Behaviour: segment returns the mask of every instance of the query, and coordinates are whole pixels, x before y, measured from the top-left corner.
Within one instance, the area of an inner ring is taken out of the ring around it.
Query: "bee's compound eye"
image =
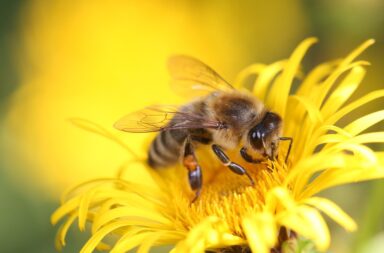
[[[281,121],[282,121],[280,116],[274,113],[270,112],[266,114],[262,122],[263,122],[264,127],[269,131],[272,131],[276,129],[281,125]]]
[[[262,130],[262,126],[260,125],[256,125],[255,127],[250,130],[249,135],[250,143],[254,149],[258,149],[259,150],[263,148],[264,147],[263,143],[263,139],[264,135]]]

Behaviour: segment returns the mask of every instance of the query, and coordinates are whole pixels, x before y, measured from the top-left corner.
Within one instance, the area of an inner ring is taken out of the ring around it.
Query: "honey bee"
[[[149,148],[147,161],[150,167],[155,168],[167,167],[176,163],[181,159],[183,165],[187,169],[189,184],[195,195],[193,202],[200,196],[202,185],[202,169],[195,154],[195,149],[199,144],[210,145],[215,156],[227,167],[236,174],[247,176],[253,186],[255,181],[244,167],[230,160],[225,151],[241,147],[239,151],[245,161],[251,163],[259,163],[267,159],[276,160],[280,141],[289,141],[289,146],[285,160],[286,163],[293,141],[292,137],[282,137],[282,119],[278,114],[268,110],[262,102],[248,92],[236,90],[209,66],[194,58],[186,56],[175,56],[169,59],[168,65],[175,89],[180,91],[199,92],[200,97],[180,107],[166,105],[162,106],[151,106],[127,115],[115,123],[115,128],[123,131],[136,133],[151,132],[159,132]]]

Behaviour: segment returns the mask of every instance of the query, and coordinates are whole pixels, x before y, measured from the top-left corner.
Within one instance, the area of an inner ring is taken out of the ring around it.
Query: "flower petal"
[[[259,74],[263,72],[263,71],[266,66],[265,64],[260,64],[256,63],[258,64],[253,64],[249,66],[243,70],[238,74],[236,79],[234,83],[234,87],[238,88],[243,87],[244,84],[246,83],[245,80],[250,77],[259,75]]]
[[[158,234],[153,234],[155,235],[150,234],[146,239],[144,239],[137,251],[137,253],[148,253],[152,247],[160,237],[162,235]]]
[[[357,225],[352,218],[348,215],[339,207],[333,202],[328,199],[319,197],[312,197],[305,200],[304,203],[309,204],[316,208],[317,208],[325,213],[331,218],[344,228],[349,231],[353,231],[357,229]]]
[[[232,235],[228,229],[227,225],[223,221],[217,217],[209,216],[204,220],[190,230],[185,240],[179,242],[176,246],[172,252],[178,253],[189,252],[203,253],[207,248],[221,248],[226,246],[244,244],[244,240],[239,237]]]
[[[295,154],[294,160],[299,160],[307,147],[307,143],[312,136],[312,131],[316,130],[310,126],[315,126],[324,121],[321,114],[317,107],[309,100],[305,97],[297,95],[291,95],[288,100],[288,109],[291,111],[295,111],[295,113],[286,123],[285,134],[288,136],[295,136],[295,144],[293,147],[292,153]],[[297,106],[293,105],[297,102]]]
[[[287,228],[295,231],[299,234],[303,236],[312,240],[316,246],[320,251],[325,251],[329,247],[330,241],[330,236],[328,228],[324,220],[320,214],[316,209],[305,206],[300,206],[292,210],[287,210],[286,212],[282,212],[278,218],[279,223]]]
[[[94,234],[91,237],[84,246],[81,250],[80,253],[92,253],[94,250],[104,237],[116,230],[122,228],[134,225],[132,221],[124,220],[126,221],[119,221],[112,223],[109,224],[99,230]]]
[[[305,96],[313,92],[313,88],[319,86],[322,81],[333,72],[336,67],[340,64],[341,60],[337,60],[335,61],[322,63],[309,72],[301,84],[298,88],[296,94],[301,96]]]
[[[344,158],[338,154],[325,154],[319,153],[299,162],[299,163],[294,166],[288,175],[285,180],[285,185],[293,184],[293,190],[295,194],[299,194],[303,189],[312,175],[317,172],[329,168],[336,168],[345,167],[346,163]]]
[[[383,159],[378,164],[374,165],[366,166],[366,161],[362,160],[355,159],[350,162],[348,167],[344,168],[336,168],[328,169],[322,173],[311,182],[301,194],[301,198],[306,198],[328,188],[348,183],[360,182],[362,181],[381,178],[384,178],[384,172]],[[379,160],[383,158],[378,157]]]
[[[358,66],[353,68],[341,82],[335,90],[331,93],[329,97],[326,101],[321,110],[322,115],[326,118],[338,110],[349,98],[357,88],[364,77],[366,72],[362,67]]]
[[[342,64],[346,62],[341,62],[339,66],[335,69],[327,79],[319,85],[315,87],[316,89],[312,91],[312,92],[308,94],[313,100],[316,105],[320,108],[323,104],[325,104],[332,88],[336,85],[337,85],[336,81],[345,73],[349,71],[354,68],[365,65],[369,65],[369,63],[365,61],[356,61],[358,62],[354,62],[344,65]]]
[[[345,57],[341,65],[345,65],[350,62],[358,56],[367,49],[367,48],[375,43],[375,40],[373,39],[369,39],[360,45]]]
[[[271,252],[270,250],[276,243],[278,235],[277,231],[277,227],[273,214],[266,212],[261,213],[257,213],[243,219],[242,224],[243,229],[252,252],[265,253]]]
[[[58,231],[56,238],[55,245],[56,248],[60,250],[66,243],[65,238],[69,228],[74,222],[77,217],[77,214],[71,214],[67,219],[61,226]]]
[[[283,70],[287,63],[287,61],[280,61],[269,65],[265,67],[258,77],[255,81],[255,83],[253,87],[253,91],[252,91],[255,96],[262,101],[266,100],[267,93],[269,88],[271,87],[273,79]]]
[[[110,252],[111,253],[124,253],[129,251],[139,246],[146,238],[148,241],[148,237],[153,236],[153,233],[136,233],[138,234],[128,235],[124,235],[115,245]]]
[[[380,111],[374,112],[366,115],[352,122],[343,129],[353,135],[356,135],[367,129],[372,126],[379,122],[384,120],[384,109]]]
[[[80,231],[84,231],[90,206],[93,199],[99,189],[95,188],[97,189],[93,189],[87,192],[83,195],[82,196],[79,202],[78,213],[78,223],[79,229]]]
[[[332,125],[334,124],[343,117],[345,116],[356,109],[374,100],[384,97],[384,90],[376,90],[358,99],[343,107],[327,119],[325,120],[325,124]]]
[[[317,38],[308,38],[301,43],[294,51],[291,55],[285,68],[281,75],[281,77],[278,82],[277,82],[271,87],[271,91],[269,94],[267,101],[267,105],[268,105],[281,115],[285,116],[286,107],[287,101],[293,80],[295,76],[298,71],[300,63],[306,52],[310,46],[317,42]]]

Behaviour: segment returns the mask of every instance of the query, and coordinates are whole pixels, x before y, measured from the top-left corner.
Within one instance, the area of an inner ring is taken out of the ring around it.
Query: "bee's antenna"
[[[285,160],[285,162],[286,164],[288,159],[292,146],[293,142],[293,138],[291,137],[280,137],[279,140],[282,141],[288,141],[290,142],[289,145],[287,153]]]

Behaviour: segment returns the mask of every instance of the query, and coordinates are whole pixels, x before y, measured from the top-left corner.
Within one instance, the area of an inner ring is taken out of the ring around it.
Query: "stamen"
[[[185,195],[185,185],[181,184],[180,181],[172,182],[175,188],[172,192],[183,193],[177,197],[183,199],[184,205],[175,204],[175,208],[178,209],[178,213],[179,225],[186,229],[199,223],[204,217],[211,216],[221,217],[228,225],[230,230],[234,234],[245,238],[241,226],[241,218],[252,212],[261,210],[265,200],[264,197],[267,191],[274,187],[281,185],[286,173],[285,167],[276,162],[269,161],[262,164],[251,164],[247,163],[241,164],[248,170],[247,177],[237,175],[226,168],[226,164],[217,166],[204,171],[206,177],[211,179],[204,183],[201,194],[198,201],[190,204],[187,193]]]

